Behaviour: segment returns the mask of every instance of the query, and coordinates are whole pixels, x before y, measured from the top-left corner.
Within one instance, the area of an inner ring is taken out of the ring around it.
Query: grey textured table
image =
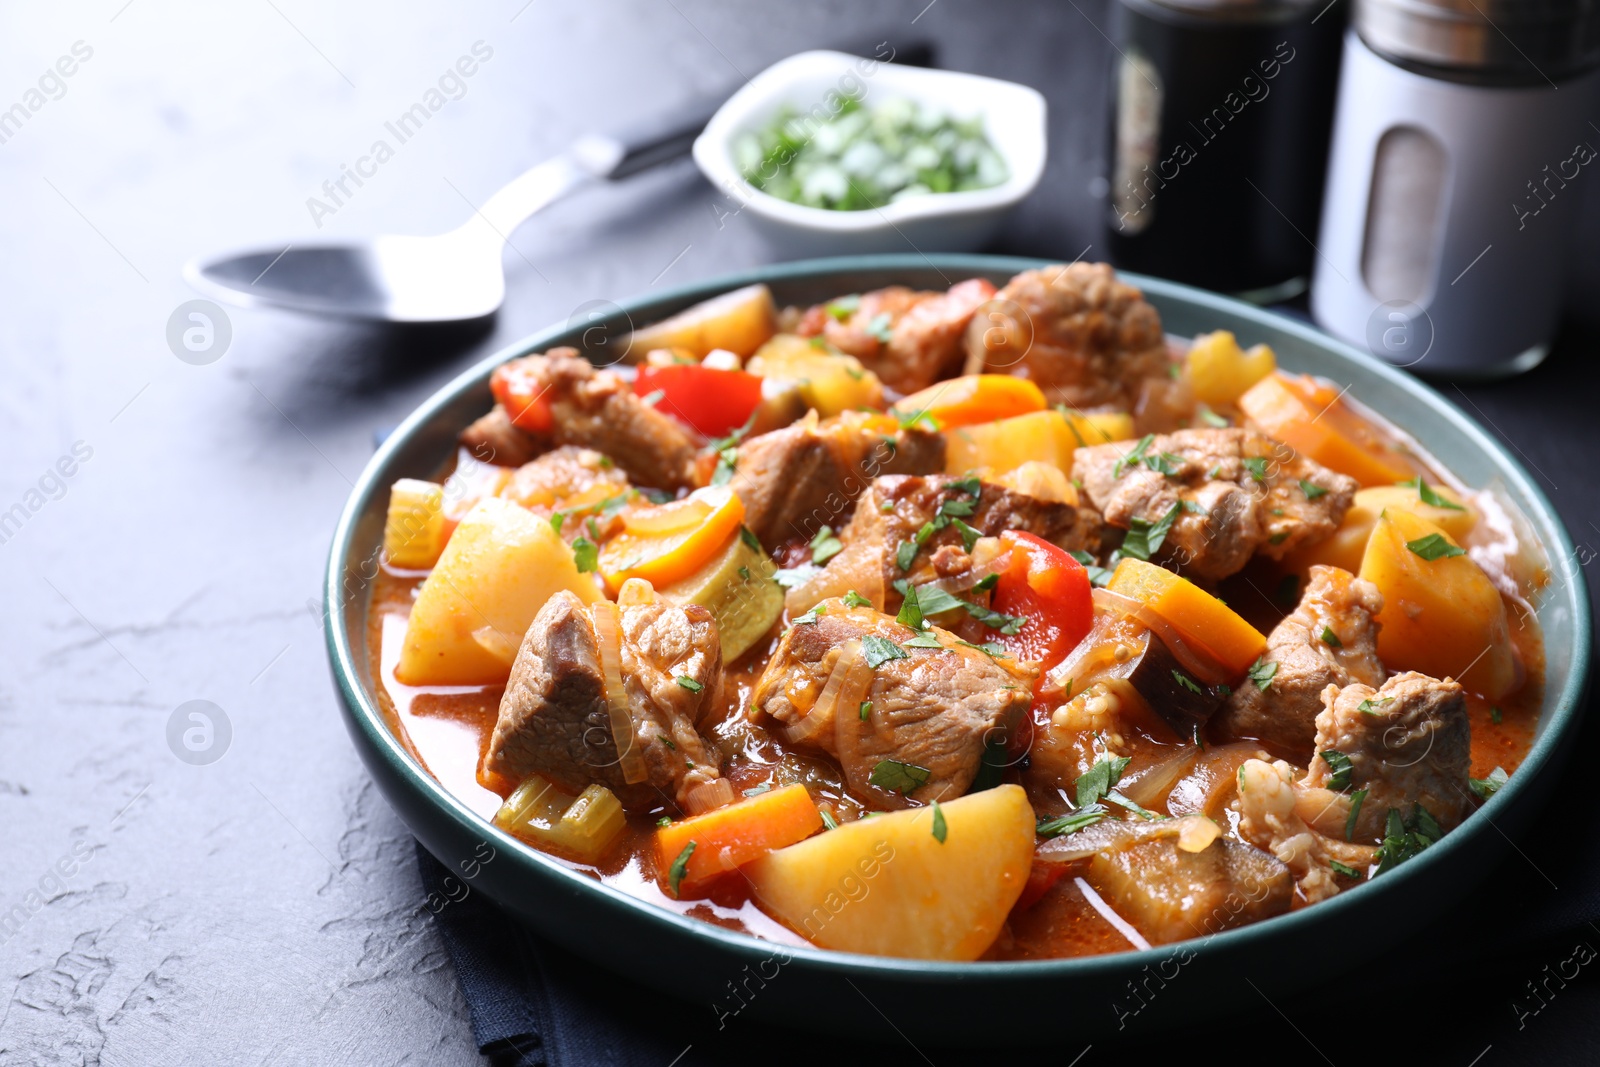
[[[238,245],[450,228],[508,178],[578,135],[754,72],[787,52],[864,35],[937,40],[944,65],[1028,81],[1051,97],[1051,163],[1043,188],[1012,221],[999,249],[1074,258],[1102,241],[1089,182],[1101,169],[1101,110],[1109,66],[1104,0],[1065,5],[914,0],[884,5],[789,3],[760,11],[688,0],[562,5],[545,0],[496,0],[454,12],[439,4],[318,5],[299,0],[99,0],[91,4],[0,8],[0,112],[22,101],[28,114],[0,131],[0,511],[15,513],[0,545],[0,912],[0,1064],[477,1063],[455,979],[420,899],[410,836],[368,782],[343,733],[323,654],[317,592],[332,523],[380,428],[391,424],[466,363],[595,299],[615,299],[763,262],[770,254],[738,218],[718,221],[719,198],[686,163],[565,202],[516,233],[506,310],[486,332],[397,334],[237,310],[227,352],[206,366],[177,360],[167,344],[168,317],[192,296],[177,275],[190,254]],[[1455,395],[1512,440],[1566,515],[1586,561],[1598,544],[1592,400],[1565,384],[1584,346],[1576,343],[1524,381]],[[320,220],[307,205],[480,40],[493,55],[393,158]],[[176,707],[194,699],[215,702],[232,728],[223,758],[206,766],[180,761],[167,727]],[[1582,1018],[1596,997],[1574,991],[1540,1017],[1546,1035],[1565,1024],[1593,1052]],[[1249,1006],[1274,1043],[1298,1057],[1298,1037],[1261,1005]]]

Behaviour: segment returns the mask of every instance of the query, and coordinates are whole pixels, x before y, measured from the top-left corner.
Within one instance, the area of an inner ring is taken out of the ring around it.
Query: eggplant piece
[[[1088,863],[1086,879],[1125,918],[1154,945],[1212,934],[1283,913],[1291,906],[1295,883],[1288,865],[1254,846],[1223,837],[1197,853],[1180,849],[1176,838],[1166,837],[1141,843],[1120,851],[1097,853]]]
[[[1153,945],[1212,934],[1286,912],[1292,903],[1295,882],[1289,867],[1277,858],[1249,844],[1219,835],[1207,844],[1189,838],[1197,828],[1209,826],[1216,835],[1215,824],[1199,815],[1153,821],[1108,819],[1086,829],[1040,844],[1035,857],[1042,863],[1068,863]]]
[[[1096,683],[1110,683],[1124,695],[1131,688],[1154,715],[1166,723],[1180,737],[1189,738],[1219,710],[1228,694],[1224,686],[1207,686],[1184,668],[1159,634],[1142,626],[1135,620],[1108,612],[1098,613],[1091,631],[1064,664],[1052,670],[1052,677],[1074,678],[1073,693],[1082,693]]]

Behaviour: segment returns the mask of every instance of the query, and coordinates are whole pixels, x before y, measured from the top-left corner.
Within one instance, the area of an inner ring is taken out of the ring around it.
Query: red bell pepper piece
[[[502,405],[515,426],[531,433],[540,434],[549,432],[553,427],[553,414],[546,394],[550,386],[537,371],[544,366],[543,361],[514,360],[497,367],[491,375],[490,386],[495,399]]]
[[[676,364],[665,366],[640,366],[634,385],[634,392],[643,398],[659,391],[661,395],[655,405],[658,410],[676,418],[708,438],[722,437],[745,425],[762,400],[762,377],[743,371],[710,368],[695,364]]]
[[[992,596],[992,608],[1005,614],[1023,617],[1025,621],[1016,635],[1000,635],[998,641],[1018,660],[1041,662],[1044,672],[1058,664],[1089,633],[1093,620],[1093,603],[1090,582],[1085,568],[1068,553],[1034,535],[1018,531],[1006,531],[1001,537],[1013,560],[1008,569],[1000,574]]]

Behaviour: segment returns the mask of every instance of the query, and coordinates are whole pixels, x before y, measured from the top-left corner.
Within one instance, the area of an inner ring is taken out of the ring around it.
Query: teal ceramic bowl
[[[1579,723],[1589,662],[1591,621],[1571,542],[1552,506],[1519,464],[1488,434],[1427,386],[1301,324],[1222,297],[1156,279],[1128,276],[1159,310],[1168,333],[1185,337],[1220,327],[1273,347],[1282,366],[1350,384],[1352,396],[1401,425],[1472,487],[1499,484],[1547,550],[1553,577],[1537,609],[1547,647],[1546,693],[1533,750],[1507,786],[1441,843],[1396,871],[1317,906],[1199,941],[1099,957],[1035,962],[919,962],[777,946],[663,910],[611,890],[503,834],[445,791],[392,736],[375,699],[364,620],[392,480],[429,476],[454,454],[456,432],[490,407],[489,372],[506,359],[596,337],[596,326],[614,336],[734,287],[765,281],[781,304],[801,304],[896,283],[936,289],[966,277],[985,276],[997,283],[1045,261],[991,257],[906,255],[808,261],[720,278],[628,303],[603,322],[551,328],[493,355],[445,386],[409,417],[378,451],[358,481],[335,531],[326,581],[326,634],[332,669],[355,746],[390,803],[430,852],[540,934],[601,965],[691,1002],[727,1010],[728,988],[752,971],[771,978],[745,1010],[774,1022],[882,1038],[886,1019],[917,1044],[995,1043],[1027,1031],[1035,1041],[1070,1033],[1073,1047],[1121,1029],[1136,1004],[1141,1032],[1219,1013],[1235,1002],[1257,1006],[1258,993],[1277,997],[1326,979],[1328,970],[1304,962],[1337,958],[1328,945],[1360,943],[1366,959],[1466,892],[1505,850],[1504,839],[1524,823],[1550,791],[1562,751]],[[1020,1017],[1050,1022],[1041,1028],[1005,1025]],[[1178,988],[1134,1000],[1129,989]],[[493,862],[478,865],[485,842],[496,850]]]

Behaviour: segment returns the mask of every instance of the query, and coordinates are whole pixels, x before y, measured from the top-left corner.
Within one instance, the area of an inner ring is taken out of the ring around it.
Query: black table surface
[[[28,517],[0,543],[0,911],[0,1063],[478,1063],[455,978],[422,904],[410,836],[365,775],[340,724],[321,641],[318,588],[333,523],[375,437],[471,360],[580,308],[771,261],[773,254],[687,163],[568,199],[520,229],[506,257],[509,297],[493,327],[474,334],[401,334],[256,311],[230,311],[232,341],[220,360],[197,366],[176,359],[167,342],[168,318],[193,295],[178,276],[181,263],[204,250],[452,228],[505,181],[585,131],[610,127],[756,72],[786,53],[854,38],[937,41],[942,65],[1024,81],[1050,98],[1051,163],[1041,188],[1011,220],[994,251],[1095,259],[1104,239],[1091,181],[1103,171],[1102,116],[1111,58],[1104,0],[1066,4],[913,0],[877,5],[795,2],[761,8],[687,0],[562,5],[545,0],[329,5],[287,0],[220,5],[194,0],[98,0],[84,5],[8,5],[0,15],[0,110],[22,100],[62,55],[81,60],[0,147],[0,512],[24,502]],[[1585,564],[1600,544],[1600,483],[1586,338],[1574,326],[1546,365],[1513,383],[1443,389],[1520,454],[1563,513]],[[1492,1063],[1596,1053],[1596,989],[1580,978],[1518,1029],[1511,1004],[1528,974],[1485,974],[1472,1008],[1418,1014],[1418,1038]],[[493,51],[453,99],[331,215],[314,220],[306,205],[477,42]],[[177,759],[168,721],[188,700],[212,701],[232,727],[224,759],[202,766]],[[1276,1051],[1316,1062],[1303,1037],[1350,1018],[1342,1007],[1283,1017],[1263,1003],[1232,1007]],[[1600,205],[1592,177],[1584,189],[1590,250]],[[1600,292],[1594,263],[1583,262],[1579,294]],[[1515,900],[1481,899],[1486,921]],[[1116,1055],[1109,1043],[1092,1049],[1084,1064]]]

